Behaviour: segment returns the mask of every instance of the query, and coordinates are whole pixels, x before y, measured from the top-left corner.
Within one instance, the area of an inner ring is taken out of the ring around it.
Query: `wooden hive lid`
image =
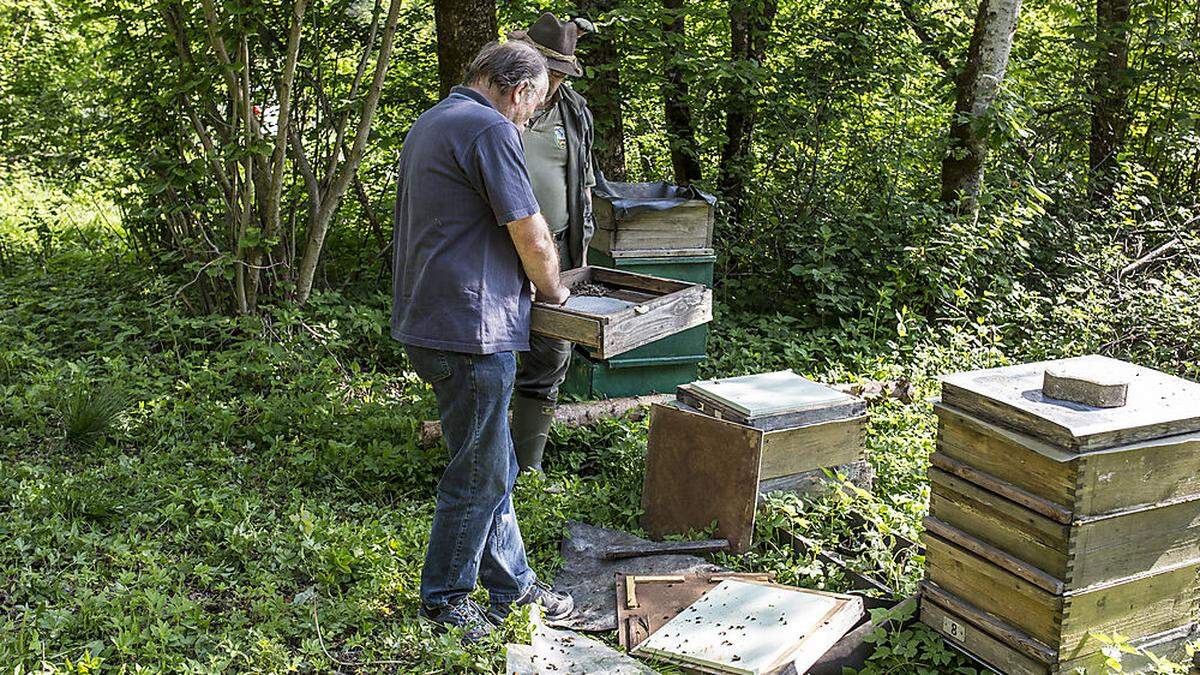
[[[1151,369],[1099,355],[1086,356],[953,374],[942,377],[942,402],[1076,453],[1100,450],[1120,445],[1191,432],[1200,431],[1200,384]],[[1123,380],[1129,383],[1125,406],[1102,408],[1046,397],[1042,391],[1046,369],[1054,371],[1068,370],[1106,373],[1109,380]]]
[[[861,399],[804,378],[790,370],[700,381],[682,385],[678,389],[680,399],[710,414],[751,426],[770,429],[813,424],[849,418],[862,414],[865,404]]]

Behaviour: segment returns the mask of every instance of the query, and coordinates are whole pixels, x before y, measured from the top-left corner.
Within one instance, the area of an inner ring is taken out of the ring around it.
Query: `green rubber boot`
[[[512,407],[513,411],[511,429],[516,456],[521,471],[532,469],[542,473],[542,462],[550,428],[554,419],[555,406],[545,401],[514,395]]]

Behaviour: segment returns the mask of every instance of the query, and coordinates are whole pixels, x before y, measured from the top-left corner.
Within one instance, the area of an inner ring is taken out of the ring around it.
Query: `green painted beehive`
[[[708,325],[704,324],[648,344],[605,361],[598,360],[577,349],[561,392],[568,396],[581,399],[608,398],[672,392],[677,385],[698,379],[698,367],[707,356]],[[589,262],[599,266],[711,286],[713,282],[715,255],[613,257],[594,248],[589,250]]]

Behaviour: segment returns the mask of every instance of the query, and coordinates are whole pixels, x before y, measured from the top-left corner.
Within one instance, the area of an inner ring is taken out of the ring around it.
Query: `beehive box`
[[[590,350],[596,358],[606,359],[710,321],[712,317],[712,291],[703,285],[599,267],[590,266],[562,272],[562,282],[574,290],[564,307],[534,302],[531,313],[531,332],[570,341]],[[603,289],[603,296],[575,294],[583,286]]]
[[[944,380],[942,401],[934,407],[939,417],[937,452],[931,457],[931,501],[925,539],[927,549],[925,620],[937,631],[1006,672],[1067,672],[1095,655],[1101,646],[1094,632],[1173,645],[1171,635],[1190,633],[1197,619],[1197,578],[1200,568],[1200,385],[1101,356],[951,375]],[[1040,391],[1046,367],[1094,367],[1120,374],[1130,382],[1127,406],[1101,409],[1047,398]]]
[[[662,210],[643,209],[631,211],[614,207],[613,201],[594,192],[592,203],[596,227],[590,246],[612,258],[633,257],[691,257],[713,255],[712,245],[715,211],[712,205],[701,199],[679,200],[676,206]]]
[[[821,468],[845,465],[862,458],[864,450],[865,404],[861,399],[806,380],[788,370],[774,373],[691,383],[679,386],[676,402],[652,406],[643,495],[646,530],[654,537],[705,529],[716,519],[718,536],[728,539],[735,551],[745,551],[750,545],[759,486],[764,481],[794,476]]]

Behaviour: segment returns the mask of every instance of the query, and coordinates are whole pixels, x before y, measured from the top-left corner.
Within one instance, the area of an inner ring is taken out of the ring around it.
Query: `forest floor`
[[[382,295],[321,295],[303,312],[272,310],[262,319],[194,318],[172,296],[179,280],[155,277],[111,258],[79,254],[0,281],[0,382],[5,404],[0,410],[0,616],[0,663],[61,672],[328,672],[336,663],[394,661],[397,672],[501,669],[503,642],[523,637],[517,620],[492,642],[464,650],[453,636],[435,637],[416,617],[419,575],[444,449],[419,444],[419,422],[435,417],[431,393],[411,374],[385,332],[387,301]],[[873,408],[868,453],[877,471],[877,496],[848,492],[807,504],[788,497],[772,498],[759,521],[757,546],[749,555],[717,559],[739,569],[776,572],[782,582],[839,590],[847,585],[837,572],[772,541],[775,528],[787,526],[832,544],[855,513],[871,524],[860,565],[893,578],[899,593],[910,592],[920,574],[919,561],[892,562],[886,555],[889,532],[914,537],[926,503],[924,469],[932,438],[932,413],[919,397],[917,403],[884,402]],[[565,523],[571,519],[638,532],[645,424],[607,420],[587,429],[554,429],[546,479],[523,475],[516,494],[519,517],[536,570],[552,578]],[[930,380],[882,357],[856,373],[841,367],[817,373],[793,357],[821,347],[796,338],[790,359],[765,339],[744,344],[733,361],[709,364],[711,372],[762,370],[786,363],[825,380],[916,374],[919,391],[930,392]],[[918,630],[887,638],[912,642],[911,662],[932,667],[956,661],[929,632]],[[757,330],[726,316],[716,333]]]
[[[515,616],[494,639],[469,649],[416,620],[419,575],[445,450],[419,442],[421,421],[436,418],[431,392],[407,368],[400,348],[387,337],[388,297],[376,291],[317,294],[305,309],[269,308],[260,318],[196,317],[176,294],[182,279],[148,273],[118,253],[69,251],[0,278],[0,644],[0,672],[189,672],[493,672],[503,669],[503,642],[525,639],[529,629]],[[783,527],[830,546],[850,536],[863,543],[851,565],[887,578],[899,597],[914,591],[923,560],[891,555],[894,534],[916,539],[929,496],[925,472],[935,433],[930,403],[939,373],[1006,363],[1000,351],[974,343],[873,343],[854,331],[802,331],[787,317],[718,312],[705,374],[733,375],[789,367],[818,380],[836,382],[904,377],[915,383],[914,402],[887,400],[872,405],[866,453],[877,474],[873,494],[849,488],[808,503],[789,495],[773,495],[759,513],[754,550],[743,556],[716,555],[715,561],[739,570],[775,572],[780,582],[830,590],[848,589],[848,579],[813,556],[776,543]],[[555,427],[548,452],[548,477],[522,476],[515,493],[518,514],[535,570],[551,579],[561,562],[558,547],[568,519],[638,532],[646,424],[612,420],[584,428]],[[865,673],[975,672],[931,631],[918,624],[874,637],[880,647]]]

